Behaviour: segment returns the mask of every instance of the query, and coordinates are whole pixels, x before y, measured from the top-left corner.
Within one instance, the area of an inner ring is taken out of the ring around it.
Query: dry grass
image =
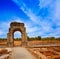
[[[44,40],[46,41],[40,40],[36,40],[34,41],[30,41],[28,42],[29,46],[31,43],[31,45],[36,44],[38,45],[39,44],[60,44],[60,41],[56,40],[48,40],[50,41]]]
[[[52,40],[46,41],[39,40],[41,41],[38,40],[34,40],[36,41],[28,41],[28,45],[33,45],[37,44],[35,45],[42,44],[60,44],[60,41],[56,40]],[[18,40],[14,41],[14,46],[20,46],[21,45],[21,41],[16,41]],[[7,45],[7,41],[0,41],[0,45],[3,46]]]

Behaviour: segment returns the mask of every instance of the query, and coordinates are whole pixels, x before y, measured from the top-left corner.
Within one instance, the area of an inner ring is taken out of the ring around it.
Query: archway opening
[[[15,31],[14,34],[14,46],[21,46],[22,39],[21,36],[21,32],[19,31]]]

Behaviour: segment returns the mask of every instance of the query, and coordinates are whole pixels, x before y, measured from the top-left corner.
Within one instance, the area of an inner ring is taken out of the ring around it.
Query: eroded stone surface
[[[22,46],[26,46],[27,44],[27,39],[26,28],[24,27],[24,23],[15,22],[11,22],[8,34],[7,35],[7,45],[11,47],[15,46],[14,45],[14,32],[16,31],[20,31],[21,32],[22,42]]]

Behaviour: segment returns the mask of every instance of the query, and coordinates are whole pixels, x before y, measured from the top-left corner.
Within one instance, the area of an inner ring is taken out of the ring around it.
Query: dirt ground
[[[60,59],[60,47],[48,47],[44,48],[45,47],[41,48],[28,48],[29,51],[39,59]]]
[[[34,55],[29,52],[26,48],[22,47],[14,47],[10,48],[0,48],[0,59],[37,59]]]
[[[33,48],[28,47],[27,50],[31,52],[29,53],[31,53],[39,59],[60,59],[60,46],[56,46],[54,47],[41,47],[35,48],[31,47]],[[30,46],[35,45],[39,45],[42,44],[40,45],[50,44],[48,45],[52,44],[56,44],[60,45],[60,41],[56,40],[52,41],[28,41],[28,45],[32,45]],[[14,45],[16,46],[20,46],[21,45],[21,41],[14,41]],[[5,45],[6,47],[7,43],[6,41],[0,41],[0,46],[4,46]],[[17,52],[16,51],[16,53],[17,53]],[[42,56],[43,56],[43,57],[42,58]]]
[[[28,45],[32,45],[37,44],[35,45],[42,44],[53,44],[51,43],[56,44],[60,44],[60,41],[56,40],[46,41],[39,40],[41,41],[36,40],[34,41],[28,41]],[[16,46],[20,46],[21,45],[21,41],[14,41],[14,45]],[[6,45],[7,45],[7,41],[0,41],[0,45],[3,45],[1,46]]]

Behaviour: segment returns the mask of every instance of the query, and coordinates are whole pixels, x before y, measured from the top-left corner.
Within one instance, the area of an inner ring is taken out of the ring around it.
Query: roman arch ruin
[[[14,32],[16,31],[20,31],[21,32],[22,42],[22,46],[27,46],[27,39],[26,28],[24,27],[24,23],[15,22],[11,22],[10,26],[9,31],[7,34],[7,45],[11,47],[15,46],[14,45]]]

